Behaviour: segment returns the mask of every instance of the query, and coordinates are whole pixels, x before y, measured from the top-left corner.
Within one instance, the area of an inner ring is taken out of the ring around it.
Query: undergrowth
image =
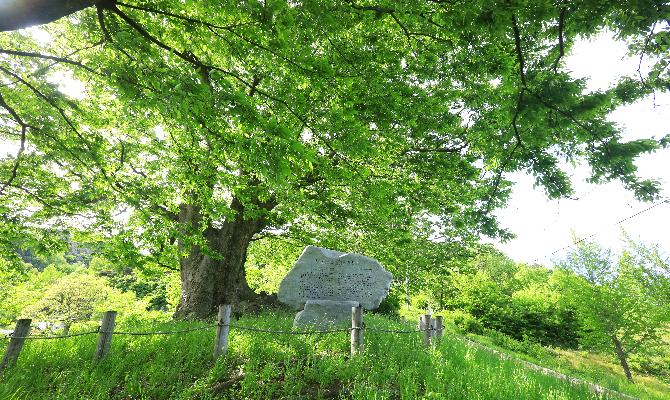
[[[350,358],[348,333],[300,335],[287,335],[231,330],[229,352],[214,362],[212,355],[215,327],[210,329],[174,335],[138,336],[114,336],[109,356],[98,362],[92,362],[97,335],[54,340],[30,340],[26,342],[17,364],[0,374],[0,399],[349,399],[602,399],[585,388],[529,370],[514,361],[502,361],[494,354],[468,345],[447,333],[439,345],[429,351],[423,348],[420,333],[402,334],[365,331],[365,351]],[[166,320],[120,320],[117,331],[150,331],[186,329],[199,323]],[[234,324],[279,330],[291,330],[292,315],[287,313],[266,313],[259,317],[244,316]],[[407,329],[411,327],[377,315],[365,315],[367,328]],[[8,341],[1,340],[0,351],[4,351]],[[71,329],[89,330],[90,325]]]

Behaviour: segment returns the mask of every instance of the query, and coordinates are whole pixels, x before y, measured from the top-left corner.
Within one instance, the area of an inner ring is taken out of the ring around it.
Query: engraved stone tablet
[[[293,324],[295,326],[313,325],[321,328],[338,327],[346,327],[351,326],[351,317],[352,307],[356,307],[360,304],[355,301],[310,300],[308,300],[305,305],[304,309],[296,314]]]
[[[388,293],[393,275],[387,271],[374,259],[354,253],[345,253],[312,246],[307,246],[293,267],[280,284],[278,292],[278,300],[299,310],[304,307],[304,311],[296,316],[294,325],[314,324],[324,326],[326,321],[350,321],[352,302],[354,306],[358,304],[369,310],[377,308]],[[318,300],[327,300],[330,302],[318,302]],[[343,303],[338,305],[333,303]]]

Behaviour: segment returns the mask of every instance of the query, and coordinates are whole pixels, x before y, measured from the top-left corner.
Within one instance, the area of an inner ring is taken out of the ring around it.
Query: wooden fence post
[[[95,359],[97,360],[101,359],[108,354],[110,347],[114,329],[115,325],[115,321],[117,313],[116,311],[108,311],[103,314],[97,345],[95,352]]]
[[[430,314],[426,314],[421,317],[421,320],[420,329],[423,330],[423,338],[424,344],[426,347],[430,347],[431,343],[432,330],[431,327],[431,316]]]
[[[28,336],[30,329],[31,319],[19,319],[17,322],[9,343],[1,363],[0,364],[0,371],[8,366],[14,365],[18,358],[21,349],[24,343],[26,335]]]
[[[436,338],[438,342],[442,339],[444,332],[443,316],[436,316],[435,322],[436,320],[435,327],[436,331],[435,332]]]
[[[351,341],[351,355],[355,354],[362,350],[363,344],[363,309],[360,303],[357,307],[352,307],[352,318]]]
[[[230,327],[231,305],[227,304],[228,305],[219,305],[217,320],[217,327],[213,355],[214,359],[218,358],[220,355],[224,355],[227,353],[228,345],[228,339]]]

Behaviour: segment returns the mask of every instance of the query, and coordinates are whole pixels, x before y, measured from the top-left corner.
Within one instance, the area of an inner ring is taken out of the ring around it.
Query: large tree
[[[620,180],[641,198],[651,199],[659,192],[655,182],[636,178],[633,158],[665,143],[649,139],[622,143],[619,130],[604,118],[612,109],[667,87],[668,8],[663,1],[604,2],[490,1],[208,1],[188,2],[161,0],[141,2],[28,0],[0,10],[0,60],[1,139],[18,142],[16,153],[3,159],[0,175],[0,211],[6,238],[20,239],[30,232],[80,224],[118,238],[126,250],[138,249],[168,267],[177,259],[182,279],[181,315],[207,316],[221,303],[238,301],[252,296],[243,274],[248,245],[260,234],[317,234],[322,227],[346,237],[368,236],[382,244],[386,237],[441,234],[454,245],[475,241],[479,234],[503,235],[490,212],[505,203],[510,185],[504,174],[519,170],[530,171],[553,198],[571,194],[571,185],[560,164],[562,160],[586,160],[592,166],[594,181]],[[583,81],[574,79],[563,69],[564,56],[577,37],[593,35],[606,27],[614,31],[641,56],[657,62],[649,75],[624,79],[607,91],[586,93]],[[66,78],[82,83],[83,91],[70,92],[59,82]],[[16,30],[30,24],[51,22],[35,30]]]

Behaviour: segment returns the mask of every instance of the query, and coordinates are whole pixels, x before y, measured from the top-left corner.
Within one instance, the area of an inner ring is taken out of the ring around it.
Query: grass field
[[[580,351],[544,348],[538,345],[516,341],[510,338],[500,339],[500,335],[485,336],[469,334],[468,338],[489,347],[503,352],[507,355],[518,358],[591,383],[636,397],[644,399],[670,399],[670,385],[658,377],[634,373],[634,383],[628,382],[621,368],[612,358],[604,355]]]
[[[54,340],[28,340],[16,365],[0,374],[0,399],[302,399],[602,399],[585,388],[527,369],[513,361],[504,361],[487,351],[470,346],[447,333],[441,343],[432,350],[424,350],[419,333],[401,334],[368,331],[365,335],[365,352],[350,358],[348,332],[320,335],[284,335],[231,330],[229,354],[214,361],[212,354],[215,327],[205,330],[173,335],[139,336],[114,336],[109,356],[99,362],[92,362],[97,335]],[[259,317],[243,317],[234,324],[280,330],[291,330],[292,313],[267,313]],[[125,321],[121,318],[116,329],[120,331],[151,331],[184,329],[198,325],[193,322],[155,321]],[[377,315],[365,315],[367,328],[406,329],[410,327]],[[8,340],[1,340],[0,351],[4,351]],[[90,330],[90,325],[72,329]],[[645,398],[663,398],[649,394]]]

